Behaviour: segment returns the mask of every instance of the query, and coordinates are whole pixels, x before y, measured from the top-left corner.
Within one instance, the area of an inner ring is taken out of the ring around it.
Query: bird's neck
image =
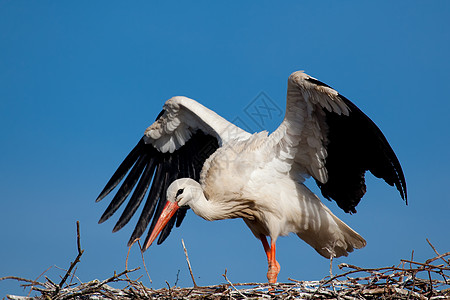
[[[241,218],[254,219],[254,213],[251,208],[250,201],[246,201],[241,199],[231,199],[225,200],[223,199],[219,201],[215,199],[207,199],[202,191],[198,196],[194,202],[193,200],[190,206],[194,213],[208,221],[227,219],[237,218]]]
[[[196,199],[190,203],[190,207],[194,212],[197,215],[209,221],[221,219],[220,216],[220,212],[218,211],[222,210],[212,201],[208,201],[203,192],[202,190],[201,193],[198,193]]]

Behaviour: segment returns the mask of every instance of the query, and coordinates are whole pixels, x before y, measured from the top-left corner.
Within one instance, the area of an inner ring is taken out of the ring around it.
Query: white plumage
[[[129,221],[148,192],[148,198],[130,241],[141,236],[153,217],[143,250],[147,249],[160,233],[159,244],[167,237],[175,222],[180,225],[188,207],[206,220],[242,218],[256,237],[261,240],[268,258],[269,270],[267,275],[270,282],[275,282],[280,268],[275,258],[275,243],[278,237],[294,232],[324,257],[338,257],[365,246],[366,242],[361,236],[336,217],[303,183],[310,175],[314,178],[326,198],[335,200],[345,212],[356,212],[355,208],[365,192],[364,174],[368,170],[388,183],[397,187],[403,199],[407,198],[405,181],[400,164],[384,136],[375,124],[351,102],[327,85],[299,71],[291,74],[288,81],[286,113],[281,125],[270,135],[265,131],[252,134],[243,130],[197,102],[185,97],[173,97],[167,101],[156,121],[146,130],[143,138],[119,167],[97,199],[99,201],[112,191],[128,173],[127,177],[100,220],[102,222],[109,218],[125,200],[134,188],[134,192],[114,229],[119,230]],[[266,236],[270,236],[271,244],[267,243]]]

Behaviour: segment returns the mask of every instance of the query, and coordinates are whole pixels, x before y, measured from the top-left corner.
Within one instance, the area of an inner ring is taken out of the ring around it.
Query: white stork
[[[118,168],[96,200],[99,201],[112,191],[128,173],[126,178],[99,221],[103,222],[113,215],[134,189],[132,196],[112,232],[122,228],[134,214],[149,189],[148,196],[129,243],[141,236],[153,217],[142,251],[146,250],[161,232],[158,245],[165,240],[175,223],[179,227],[189,207],[198,215],[207,220],[242,218],[253,233],[262,242],[268,261],[268,279],[271,284],[276,282],[280,267],[275,257],[277,238],[293,232],[326,258],[343,256],[366,245],[366,241],[356,232],[334,215],[304,184],[305,179],[312,175],[325,198],[334,200],[345,212],[356,213],[355,208],[365,193],[365,173],[368,169],[375,176],[383,179],[391,186],[395,185],[403,199],[407,201],[406,183],[399,161],[380,129],[354,104],[327,85],[299,71],[291,74],[288,80],[286,113],[282,124],[270,135],[267,131],[251,134],[241,129],[195,101],[185,97],[174,97],[168,100],[156,120],[145,132],[143,137]]]

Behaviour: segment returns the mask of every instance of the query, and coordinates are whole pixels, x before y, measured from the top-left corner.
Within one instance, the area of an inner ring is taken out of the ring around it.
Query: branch
[[[71,273],[76,264],[79,262],[81,257],[84,252],[85,251],[81,249],[80,238],[80,228],[79,221],[76,222],[77,228],[77,246],[78,254],[74,261],[71,264],[65,275],[60,282],[57,287],[54,294],[56,295],[62,287]]]
[[[198,286],[195,281],[191,266],[188,255],[187,250],[184,243],[183,239],[181,239],[181,240],[183,247],[185,253],[186,259],[190,273],[191,279],[192,277],[193,284],[195,288],[198,288]]]
[[[246,299],[247,297],[238,290],[231,282],[227,277],[227,270],[226,268],[224,274],[222,274],[222,275],[231,287],[235,289],[234,290],[238,292],[242,297]]]

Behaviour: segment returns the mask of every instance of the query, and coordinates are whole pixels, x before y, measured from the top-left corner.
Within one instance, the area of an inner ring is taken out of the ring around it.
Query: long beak
[[[178,204],[175,202],[167,201],[167,202],[154,228],[147,242],[142,250],[143,251],[147,250],[162,230],[179,208]]]

